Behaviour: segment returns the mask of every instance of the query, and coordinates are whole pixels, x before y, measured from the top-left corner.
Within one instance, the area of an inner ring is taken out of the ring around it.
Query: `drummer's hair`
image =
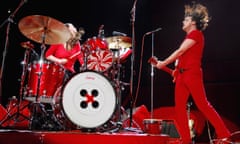
[[[192,5],[185,5],[185,17],[189,16],[193,18],[191,19],[196,22],[197,29],[202,31],[206,29],[211,18],[209,17],[208,10],[204,5],[198,3],[197,5],[195,2],[192,2]]]
[[[65,23],[64,25],[69,28],[71,24],[73,27],[73,24],[68,22],[69,23]]]

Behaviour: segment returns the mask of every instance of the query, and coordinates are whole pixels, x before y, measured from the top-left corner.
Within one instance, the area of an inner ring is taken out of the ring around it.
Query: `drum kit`
[[[28,127],[33,130],[65,130],[78,129],[90,131],[105,131],[111,129],[121,123],[121,93],[122,89],[121,78],[121,65],[126,58],[131,54],[131,38],[125,36],[99,37],[88,38],[81,46],[84,54],[86,69],[74,75],[66,82],[63,81],[65,70],[62,66],[49,61],[45,60],[44,55],[46,47],[46,44],[52,44],[65,43],[70,37],[70,33],[65,25],[57,20],[47,16],[37,15],[33,15],[22,18],[19,23],[19,28],[22,34],[31,40],[41,44],[41,53],[40,58],[34,50],[34,46],[29,41],[21,43],[21,47],[25,48],[25,53],[23,63],[23,68],[21,80],[19,103],[20,106],[22,101],[29,102],[28,109],[30,110],[29,123]]]

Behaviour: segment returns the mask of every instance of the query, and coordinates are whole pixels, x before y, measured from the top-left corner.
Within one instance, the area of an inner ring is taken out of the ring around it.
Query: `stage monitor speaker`
[[[161,133],[164,134],[168,135],[173,138],[179,138],[180,136],[178,131],[174,123],[174,120],[162,120],[161,126],[162,125]]]

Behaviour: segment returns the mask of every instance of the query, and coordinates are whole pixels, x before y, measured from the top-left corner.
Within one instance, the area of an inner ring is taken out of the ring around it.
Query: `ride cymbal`
[[[21,19],[18,26],[22,34],[28,38],[36,42],[46,44],[54,44],[65,43],[71,36],[71,34],[67,27],[62,23],[55,19],[47,16],[39,15],[31,15],[33,16],[28,16]]]
[[[110,37],[106,38],[107,44],[108,42],[108,47],[111,49],[115,49],[126,48],[130,48],[132,46],[132,42],[130,37],[122,36],[112,36],[114,37]]]

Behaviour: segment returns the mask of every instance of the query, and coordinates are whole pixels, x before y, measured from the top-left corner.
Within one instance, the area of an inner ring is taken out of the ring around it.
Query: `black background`
[[[164,59],[177,48],[183,39],[185,34],[182,30],[182,23],[184,12],[184,5],[192,2],[188,0],[170,0],[166,1],[158,0],[137,0],[135,12],[135,18],[131,12],[135,0],[86,0],[82,1],[70,0],[65,1],[55,0],[26,0],[24,4],[20,7],[12,18],[15,23],[10,23],[10,29],[8,35],[8,44],[6,47],[8,18],[19,6],[22,0],[1,0],[0,5],[0,23],[2,27],[0,27],[0,47],[2,55],[5,48],[6,52],[2,78],[2,104],[5,105],[10,97],[14,95],[18,96],[22,69],[21,63],[25,50],[19,43],[31,40],[22,35],[18,27],[18,22],[26,16],[33,15],[45,15],[56,19],[63,23],[69,22],[73,23],[76,27],[83,27],[86,32],[81,42],[82,43],[89,38],[97,35],[99,28],[103,23],[106,37],[112,36],[112,31],[117,31],[125,33],[131,38],[135,32],[136,43],[133,50],[135,56],[132,62],[130,56],[124,64],[125,70],[125,81],[129,82],[131,74],[130,68],[133,61],[134,66],[133,87],[133,93],[129,94],[128,92],[124,93],[124,104],[129,102],[132,96],[137,105],[146,105],[150,110],[151,102],[151,87],[153,89],[154,108],[174,105],[173,94],[173,85],[170,75],[160,70],[154,70],[154,74],[151,78],[151,66],[147,63],[147,59],[154,53],[159,59]],[[240,62],[239,58],[240,50],[239,46],[240,44],[239,37],[240,33],[239,6],[240,2],[236,0],[201,0],[200,2],[208,7],[209,13],[212,18],[206,31],[204,31],[206,43],[203,59],[204,78],[207,95],[209,100],[220,114],[235,124],[239,126],[240,114],[239,108],[240,84],[240,80],[239,76],[240,72]],[[143,35],[147,32],[155,29],[159,27],[163,29],[153,35],[147,35],[143,41]],[[37,53],[41,51],[41,44],[33,42]],[[3,57],[1,55],[1,61],[3,66]],[[151,86],[151,80],[153,80],[153,86]]]

